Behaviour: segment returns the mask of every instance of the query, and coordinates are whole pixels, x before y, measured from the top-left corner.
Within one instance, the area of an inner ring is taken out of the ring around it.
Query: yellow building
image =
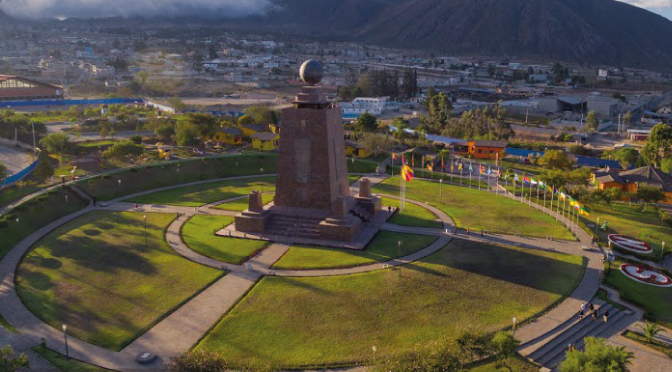
[[[660,188],[664,193],[667,199],[661,203],[672,204],[672,176],[669,175],[651,166],[647,166],[621,172],[597,173],[593,176],[600,190],[604,190],[608,188],[617,188],[625,192],[636,193],[640,185],[646,185],[652,187]]]
[[[227,127],[225,128],[219,128],[215,134],[206,138],[206,141],[212,141],[216,142],[231,145],[235,145],[243,143],[243,132],[241,129],[234,127]]]
[[[365,158],[371,155],[371,153],[365,148],[358,143],[353,141],[345,141],[346,147],[346,155],[361,158]]]
[[[251,137],[258,133],[264,132],[269,130],[269,129],[268,125],[256,124],[249,124],[245,125],[242,125],[241,128],[243,136],[247,137]]]
[[[266,132],[260,132],[251,136],[252,138],[252,148],[262,151],[273,151],[278,148],[279,144],[280,135],[276,133]]]

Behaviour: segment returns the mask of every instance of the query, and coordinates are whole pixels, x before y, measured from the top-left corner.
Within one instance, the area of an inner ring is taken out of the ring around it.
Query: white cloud
[[[51,17],[96,17],[142,15],[178,15],[193,14],[227,16],[234,17],[260,13],[265,11],[271,4],[270,0],[5,0],[0,3],[0,9],[13,16],[34,18]]]
[[[620,1],[634,5],[642,8],[649,9],[655,9],[668,8],[672,7],[672,0],[618,0]]]

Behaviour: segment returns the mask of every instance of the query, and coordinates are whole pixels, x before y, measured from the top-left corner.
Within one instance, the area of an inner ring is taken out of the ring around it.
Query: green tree
[[[139,135],[134,135],[129,138],[132,142],[136,144],[141,145],[143,141],[142,137]]]
[[[8,345],[0,349],[0,371],[5,372],[16,372],[23,368],[29,368],[29,361],[26,355],[22,354],[15,358],[13,349],[11,345]]]
[[[237,123],[240,125],[246,125],[255,124],[255,120],[251,115],[247,115],[247,114],[238,118]]]
[[[638,326],[644,333],[647,342],[652,343],[656,335],[658,335],[661,331],[662,333],[662,329],[658,324],[651,322],[650,323],[647,319],[645,326],[640,325]]]
[[[43,180],[54,175],[54,169],[51,163],[49,153],[47,149],[42,149],[40,153],[39,161],[37,166],[33,174],[39,179]]]
[[[569,169],[573,166],[573,162],[566,153],[560,150],[547,150],[542,157],[538,159],[538,164],[543,167],[553,169]]]
[[[175,127],[171,124],[165,124],[155,129],[155,133],[164,142],[171,141],[173,137],[175,134]]]
[[[481,335],[469,333],[464,333],[457,338],[456,341],[458,348],[467,363],[471,363],[481,359],[491,354],[493,350],[492,349],[491,337],[488,335]]]
[[[6,166],[1,162],[0,163],[0,181],[8,176],[8,170]]]
[[[565,360],[559,365],[560,372],[596,372],[600,371],[609,372],[628,372],[634,356],[633,353],[626,351],[624,347],[616,347],[608,345],[605,339],[590,337],[584,338],[585,346],[585,351],[577,351],[568,352]]]
[[[648,186],[640,183],[635,194],[635,198],[645,203],[656,203],[662,201],[666,199],[666,197],[663,190],[659,188],[655,187]]]
[[[642,149],[641,152],[642,159],[649,165],[659,167],[661,160],[672,156],[672,129],[668,124],[660,123],[653,127],[645,145]]]
[[[586,124],[589,129],[591,129],[596,130],[599,125],[599,124],[598,120],[594,111],[591,111],[587,114],[586,119]]]
[[[614,156],[614,160],[618,161],[623,169],[628,169],[631,165],[636,163],[639,158],[639,153],[636,149],[632,148],[622,148],[615,152]]]
[[[261,104],[256,104],[258,105],[253,105],[243,110],[244,113],[252,117],[256,123],[264,124],[268,124],[273,122],[272,118],[273,112],[267,105]]]
[[[559,189],[567,185],[568,179],[565,171],[559,170],[545,170],[543,174],[539,177],[543,182]]]
[[[62,133],[51,133],[40,141],[40,146],[48,151],[52,153],[56,153],[67,152],[70,147],[70,142],[69,138],[66,134]]]
[[[211,114],[195,113],[191,113],[187,115],[187,121],[192,124],[198,129],[200,137],[203,138],[210,136],[216,132],[219,126],[219,122],[218,118]]]
[[[628,111],[628,112],[624,114],[623,119],[624,124],[626,129],[631,126],[632,126],[632,122],[633,118],[632,112]]]
[[[666,173],[668,174],[672,174],[672,158],[666,158],[661,161],[661,170]]]
[[[383,134],[377,133],[364,133],[358,141],[358,143],[364,147],[367,151],[375,155],[383,153],[388,153],[394,149],[395,143],[392,138]]]
[[[364,132],[375,132],[378,128],[378,121],[376,117],[372,114],[367,112],[362,114],[356,119],[355,123],[355,127],[357,131]]]
[[[175,95],[168,99],[168,104],[174,109],[178,112],[184,111],[187,107],[179,96]]]
[[[516,339],[509,332],[499,331],[493,338],[491,342],[493,349],[496,353],[497,358],[503,366],[507,368],[509,371],[513,371],[510,364],[510,358],[516,354],[516,348],[520,345],[520,341]]]
[[[144,146],[137,144],[130,140],[117,141],[112,147],[111,147],[106,150],[103,155],[108,158],[113,158],[120,159],[129,156],[141,156],[144,152]]]
[[[192,123],[188,122],[181,122],[177,124],[176,129],[175,140],[179,146],[185,146],[194,147],[200,144],[199,136],[200,132],[198,127]]]

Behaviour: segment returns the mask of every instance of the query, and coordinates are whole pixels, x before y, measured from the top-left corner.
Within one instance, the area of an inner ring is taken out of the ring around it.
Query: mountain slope
[[[510,56],[531,56],[591,63],[648,67],[672,70],[672,22],[646,10],[613,0],[341,0],[278,0],[277,3],[282,10],[270,14],[266,26],[311,33],[311,35],[348,37],[354,40],[371,42],[391,46],[429,49],[446,53]]]

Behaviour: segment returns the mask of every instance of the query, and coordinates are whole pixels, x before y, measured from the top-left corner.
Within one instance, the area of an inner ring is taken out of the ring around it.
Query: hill
[[[672,63],[672,22],[649,11],[614,0],[345,0],[341,1],[323,0],[276,0],[279,9],[266,16],[264,22],[265,26],[296,32],[307,32],[316,36],[345,38],[390,46],[427,49],[442,53],[499,56],[528,56],[588,63],[599,63],[671,70]]]

